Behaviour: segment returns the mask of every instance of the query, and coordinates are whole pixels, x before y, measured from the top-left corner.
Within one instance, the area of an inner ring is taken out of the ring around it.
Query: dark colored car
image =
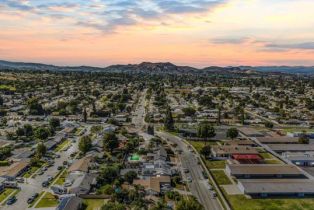
[[[49,183],[48,181],[44,181],[42,184],[42,187],[48,187]]]
[[[28,204],[31,204],[39,195],[40,194],[36,193],[34,195],[30,197],[27,201]]]
[[[15,203],[17,200],[15,196],[13,196],[9,198],[6,202],[7,205],[11,205]]]

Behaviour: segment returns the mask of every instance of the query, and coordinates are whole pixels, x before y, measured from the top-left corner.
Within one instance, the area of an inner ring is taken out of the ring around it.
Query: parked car
[[[18,183],[24,183],[24,181],[25,181],[23,177],[17,177],[16,180]]]
[[[51,189],[54,193],[59,195],[66,194],[67,191],[66,188],[63,187],[58,185],[53,185],[55,186],[51,186]]]
[[[15,203],[17,200],[15,196],[13,196],[9,198],[6,202],[7,205],[11,205]]]
[[[39,195],[40,194],[36,193],[30,197],[27,201],[28,204],[31,204]]]
[[[42,187],[48,187],[49,186],[49,182],[48,181],[44,181],[43,183],[42,181]]]
[[[41,175],[45,173],[44,172],[43,170],[39,170],[37,173],[37,175]]]
[[[47,179],[48,183],[49,182],[53,180],[53,177],[52,176],[48,176]]]
[[[185,173],[189,173],[189,169],[185,168],[183,168],[183,170]]]
[[[63,166],[59,166],[58,165],[57,170],[62,170],[63,168]]]

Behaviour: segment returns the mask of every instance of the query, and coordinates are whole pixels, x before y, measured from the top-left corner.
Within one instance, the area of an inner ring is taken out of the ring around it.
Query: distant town
[[[38,64],[0,62],[0,210],[146,210],[277,210],[314,209],[314,74],[307,70],[273,71],[250,67],[211,67],[200,69],[168,63],[143,63],[135,65],[116,65],[105,68],[81,67],[60,67]]]

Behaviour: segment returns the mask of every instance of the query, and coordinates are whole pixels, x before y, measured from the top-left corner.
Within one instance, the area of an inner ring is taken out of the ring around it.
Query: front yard
[[[56,197],[50,193],[48,191],[35,207],[36,208],[43,208],[54,207],[58,206],[58,202],[59,203]]]

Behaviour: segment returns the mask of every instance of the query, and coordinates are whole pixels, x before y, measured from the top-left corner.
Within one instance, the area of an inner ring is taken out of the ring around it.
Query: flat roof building
[[[296,166],[292,165],[269,164],[236,164],[235,164],[227,164],[226,167],[226,173],[237,178],[242,178],[246,179],[255,178],[306,178],[305,176]]]
[[[299,143],[298,138],[291,137],[285,136],[280,136],[276,137],[258,137],[256,138],[260,143],[265,144],[297,144]]]
[[[230,158],[233,155],[238,155],[240,154],[245,155],[243,154],[250,155],[258,155],[259,153],[255,148],[247,146],[243,146],[225,145],[221,145],[223,146],[217,145],[213,145],[211,148],[212,153],[214,157],[226,158]]]
[[[311,144],[268,144],[269,148],[276,152],[280,153],[285,152],[307,152],[314,151],[314,143],[313,145]]]
[[[297,196],[295,197],[314,196],[314,181],[307,179],[238,179],[238,187],[242,193],[247,194],[253,197],[259,197],[280,196]]]

